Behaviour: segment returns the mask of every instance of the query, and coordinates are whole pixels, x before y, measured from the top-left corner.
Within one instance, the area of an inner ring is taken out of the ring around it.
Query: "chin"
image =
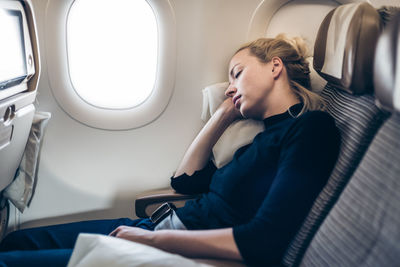
[[[249,117],[248,116],[248,112],[247,114],[246,110],[241,107],[239,110],[241,114],[244,119],[248,119]]]
[[[253,113],[249,110],[247,110],[243,108],[243,110],[241,107],[240,112],[244,119],[256,119],[256,118]]]
[[[245,119],[249,119],[262,120],[262,114],[260,114],[260,111],[254,108],[254,105],[246,105],[246,103],[241,103],[240,110],[240,112]]]

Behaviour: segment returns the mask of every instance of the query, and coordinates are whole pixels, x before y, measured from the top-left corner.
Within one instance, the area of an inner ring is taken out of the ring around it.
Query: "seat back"
[[[6,38],[2,41],[0,56],[4,68],[0,68],[0,192],[10,184],[14,178],[22,157],[28,137],[35,111],[33,103],[35,99],[38,80],[40,70],[38,44],[36,36],[35,20],[30,0],[21,1],[14,0],[10,1],[0,1],[1,26],[0,33]]]
[[[9,207],[7,198],[4,193],[6,189],[14,179],[24,153],[35,112],[34,102],[36,97],[36,93],[40,71],[40,67],[38,43],[35,24],[35,17],[33,11],[31,0],[17,1],[19,0],[11,0],[9,1],[0,1],[0,33],[2,37],[0,49],[4,49],[0,53],[1,64],[0,69],[0,240],[6,231],[8,222],[9,212]],[[22,188],[21,192],[25,193]]]
[[[400,78],[400,64],[397,63],[399,59],[400,12],[387,27],[379,39],[376,55],[374,76],[376,95],[379,105],[393,110],[393,114],[384,124],[375,137],[365,156],[336,204],[316,234],[307,251],[300,266],[400,266],[400,133],[400,86],[398,82]]]
[[[327,183],[314,203],[303,224],[290,244],[284,256],[282,264],[286,266],[297,266],[315,233],[331,209],[356,168],[375,134],[389,114],[376,106],[372,94],[372,80],[373,52],[382,26],[378,12],[368,3],[359,3],[340,6],[329,13],[321,24],[314,47],[314,69],[328,82],[321,94],[327,104],[327,110],[334,118],[341,134],[341,146],[338,160]]]

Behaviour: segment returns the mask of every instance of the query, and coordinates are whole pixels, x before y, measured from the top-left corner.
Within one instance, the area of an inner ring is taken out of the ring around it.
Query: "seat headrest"
[[[399,57],[400,49],[400,12],[398,12],[387,25],[381,35],[378,41],[375,55],[374,72],[375,98],[376,97],[377,104],[391,111],[394,110],[400,111],[400,55]]]
[[[382,23],[378,12],[369,4],[364,2],[362,3],[342,5],[329,12],[321,24],[316,39],[314,49],[314,68],[323,78],[336,87],[351,93],[356,94],[373,93],[373,83],[372,79],[374,52],[377,40],[382,28]]]

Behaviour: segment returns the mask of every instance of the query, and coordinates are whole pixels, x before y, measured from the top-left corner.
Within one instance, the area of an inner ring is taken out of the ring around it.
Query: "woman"
[[[328,114],[318,110],[323,107],[321,98],[308,90],[310,83],[308,64],[305,59],[305,46],[300,39],[289,40],[282,36],[272,39],[262,38],[240,48],[232,58],[229,67],[229,86],[226,92],[227,98],[207,123],[188,149],[171,183],[175,190],[182,193],[203,193],[199,199],[190,202],[156,225],[147,219],[134,221],[127,219],[83,222],[18,231],[10,234],[0,245],[0,251],[9,251],[0,254],[0,261],[18,264],[38,264],[51,261],[55,264],[66,265],[76,238],[79,232],[103,233],[153,246],[168,251],[191,257],[206,257],[242,260],[251,265],[263,265],[278,264],[288,244],[301,224],[316,197],[327,180],[336,160],[340,143],[339,134],[333,120]],[[209,161],[211,149],[224,131],[232,122],[243,117],[263,120],[266,130],[255,137],[253,143],[239,149],[230,163],[218,170]],[[18,253],[12,250],[25,250]]]

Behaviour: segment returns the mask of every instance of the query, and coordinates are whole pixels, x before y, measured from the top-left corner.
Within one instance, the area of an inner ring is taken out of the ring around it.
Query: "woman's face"
[[[272,62],[266,63],[262,63],[254,56],[250,54],[248,49],[244,49],[234,55],[230,62],[229,69],[229,86],[225,93],[227,96],[231,97],[235,108],[239,109],[243,117],[247,118],[262,119],[266,111],[267,107],[266,103],[267,103],[268,96],[274,83],[273,66]]]

